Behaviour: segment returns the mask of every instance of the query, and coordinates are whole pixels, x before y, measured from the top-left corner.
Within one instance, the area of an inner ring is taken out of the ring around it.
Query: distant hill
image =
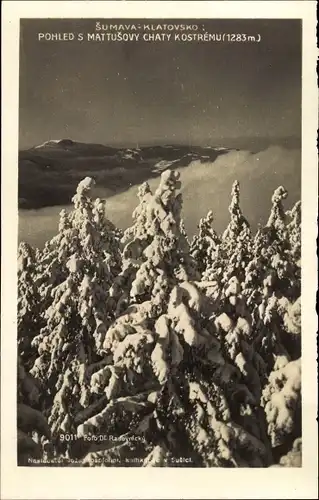
[[[118,227],[125,229],[132,223],[132,212],[138,204],[137,189],[139,184],[147,179],[152,189],[156,189],[160,172],[166,168],[177,168],[181,174],[183,201],[183,215],[187,231],[190,236],[194,234],[200,218],[210,210],[214,213],[216,230],[221,233],[230,219],[228,209],[232,184],[236,178],[240,182],[241,206],[254,231],[259,223],[265,223],[269,215],[272,193],[281,184],[288,190],[288,197],[285,203],[287,210],[301,197],[301,149],[288,149],[278,146],[272,146],[257,153],[241,150],[221,150],[210,148],[184,148],[179,146],[136,148],[135,150],[120,149],[111,157],[119,160],[110,161],[109,167],[105,167],[105,163],[101,163],[102,169],[89,172],[87,163],[83,160],[73,163],[75,169],[67,171],[66,181],[75,186],[66,185],[66,190],[63,194],[64,198],[73,196],[77,181],[89,173],[98,181],[92,196],[107,197],[106,210],[108,218]],[[35,185],[35,203],[44,200],[45,207],[38,210],[19,210],[19,239],[41,247],[47,239],[56,234],[61,206],[51,206],[39,190],[39,180]],[[38,171],[43,174],[43,184],[47,190],[47,196],[56,196],[59,201],[63,198],[58,191],[59,182],[62,172],[60,163],[53,177],[53,169],[48,172],[39,166]],[[129,159],[134,153],[139,153],[139,159]],[[69,197],[65,204],[65,208],[70,208]],[[122,165],[119,158],[124,158]],[[27,171],[27,164],[23,166]]]
[[[131,186],[139,184],[145,180],[159,175],[161,171],[167,168],[174,168],[186,167],[193,161],[214,162],[218,156],[227,153],[230,149],[217,147],[199,147],[172,145],[138,147],[134,148],[120,148],[110,147],[98,144],[88,144],[74,141],[70,139],[50,140],[38,146],[19,152],[19,208],[30,209],[67,204],[70,200],[79,181],[87,175],[95,178],[98,186],[103,190],[103,196],[107,197],[125,191]]]

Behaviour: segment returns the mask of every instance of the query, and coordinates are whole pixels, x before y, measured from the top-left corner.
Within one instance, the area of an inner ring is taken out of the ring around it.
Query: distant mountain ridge
[[[70,187],[78,178],[82,179],[87,173],[96,179],[97,183],[92,193],[93,197],[107,198],[106,207],[107,217],[118,227],[124,230],[132,224],[132,213],[138,203],[138,185],[146,179],[153,191],[157,188],[160,172],[166,168],[177,168],[181,175],[183,203],[183,217],[187,233],[191,237],[196,233],[199,220],[211,210],[214,215],[214,227],[217,232],[223,231],[229,221],[228,209],[232,184],[236,179],[240,184],[240,202],[243,212],[250,222],[253,232],[257,229],[259,223],[266,224],[271,206],[271,199],[274,191],[280,184],[288,190],[288,198],[285,202],[285,208],[290,209],[301,196],[301,148],[290,149],[274,145],[255,154],[248,150],[232,150],[220,155],[213,161],[207,161],[205,151],[201,150],[200,159],[190,162],[187,166],[175,167],[181,163],[187,164],[191,156],[197,154],[193,151],[188,157],[189,150],[177,146],[163,149],[121,148],[119,156],[131,157],[133,150],[142,149],[144,160],[125,159],[118,167],[112,155],[108,162],[102,161],[98,170],[98,158],[93,161],[68,153],[70,163],[61,164],[61,159],[66,158],[66,154],[55,156],[56,168],[44,168],[47,161],[52,161],[53,156],[47,154],[49,148],[43,148],[43,155],[37,155],[37,161],[42,161],[42,167],[35,163],[23,161],[20,165],[20,187],[20,197],[22,192],[27,194],[26,202],[39,210],[19,210],[19,240],[41,247],[56,233],[61,208],[70,209],[71,205],[70,200],[74,192],[70,192]],[[72,163],[76,167],[72,170],[68,169]],[[66,200],[63,205],[59,202],[64,198]],[[35,179],[30,173],[36,172]],[[33,155],[29,152],[29,161]],[[148,153],[150,160],[145,159]],[[53,147],[51,151],[59,151]]]
[[[139,146],[133,148],[122,148],[74,141],[70,139],[51,139],[39,145],[19,152],[19,208],[32,209],[69,203],[78,182],[87,175],[94,177],[106,197],[122,192],[130,187],[150,178],[156,177],[167,168],[175,169],[188,166],[192,161],[213,162],[220,156],[232,150],[227,148],[209,146],[205,147],[197,146],[169,145]]]

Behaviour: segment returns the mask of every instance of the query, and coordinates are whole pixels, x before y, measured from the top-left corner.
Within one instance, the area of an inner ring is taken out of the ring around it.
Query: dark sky
[[[142,144],[159,143],[212,144],[238,138],[300,136],[301,109],[301,23],[297,20],[187,20],[187,24],[199,24],[199,32],[220,33],[245,33],[249,35],[261,35],[261,43],[167,42],[77,42],[38,41],[38,33],[76,32],[95,33],[95,20],[21,20],[20,76],[20,148],[30,147],[50,139],[70,138],[75,140],[108,144]],[[158,25],[158,20],[125,20],[125,24],[144,23]],[[185,22],[174,20],[174,24]]]

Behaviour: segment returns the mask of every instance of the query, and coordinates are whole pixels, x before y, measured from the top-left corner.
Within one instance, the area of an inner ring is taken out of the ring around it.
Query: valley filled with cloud
[[[199,219],[212,210],[214,214],[216,231],[222,231],[228,221],[228,208],[232,183],[237,179],[241,186],[241,201],[243,210],[255,231],[259,223],[264,223],[269,213],[272,193],[281,184],[288,190],[287,208],[291,207],[300,197],[301,173],[301,156],[300,149],[271,146],[259,152],[213,147],[208,148],[172,146],[157,146],[134,149],[117,149],[94,145],[62,142],[62,146],[52,143],[20,153],[19,198],[19,239],[40,247],[56,233],[60,209],[69,207],[74,188],[81,179],[88,175],[95,179],[95,195],[107,199],[106,208],[108,218],[121,229],[126,229],[132,222],[131,215],[138,202],[137,195],[138,186],[146,180],[153,186],[157,185],[159,174],[167,168],[177,169],[181,174],[183,201],[183,213],[188,234],[192,236],[196,230]]]

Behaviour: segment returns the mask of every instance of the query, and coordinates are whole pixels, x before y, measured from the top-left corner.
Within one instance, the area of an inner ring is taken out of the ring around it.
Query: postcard
[[[26,2],[4,2],[3,39],[3,96],[2,241],[2,495],[5,500],[20,498],[315,498],[317,485],[316,366],[316,228],[318,185],[316,138],[317,118],[315,2]]]

